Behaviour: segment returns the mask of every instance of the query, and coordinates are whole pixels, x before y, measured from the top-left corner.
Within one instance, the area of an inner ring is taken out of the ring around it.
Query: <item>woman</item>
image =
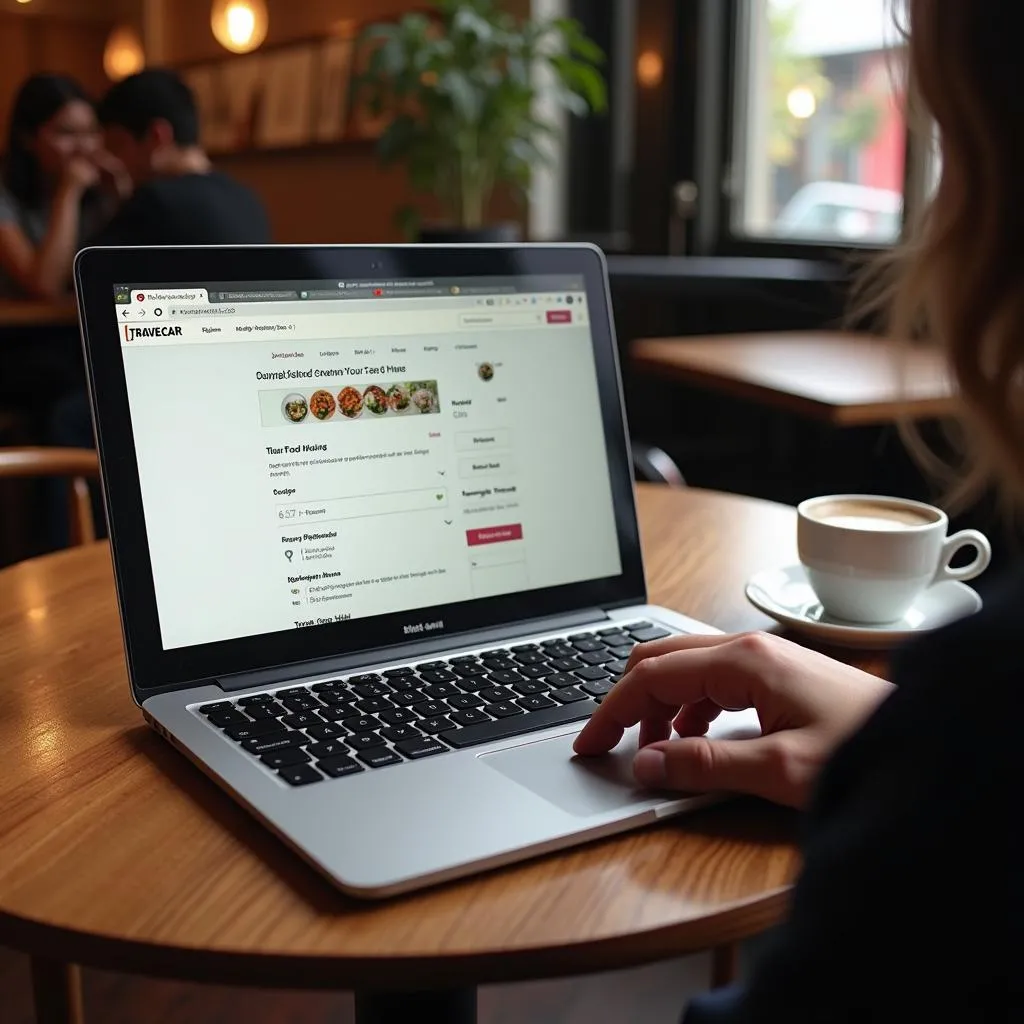
[[[772,636],[672,638],[636,649],[627,673],[576,739],[579,754],[600,754],[617,744],[625,727],[642,723],[634,774],[646,785],[686,790],[727,789],[806,809],[803,866],[788,916],[743,987],[697,999],[686,1014],[686,1024],[833,1021],[1024,1021],[1021,881],[1024,853],[1016,818],[1020,814],[1024,755],[1010,724],[1024,685],[1024,580],[983,611],[899,653],[892,666],[895,686]],[[994,475],[1009,496],[1024,496],[1024,64],[1019,57],[1018,5],[1010,0],[907,0],[911,75],[941,135],[942,177],[919,238],[906,246],[894,291],[892,330],[899,337],[925,332],[946,351],[962,392],[976,442],[968,482],[976,485]],[[756,707],[763,735],[752,741],[715,742],[702,736],[721,708]]]
[[[17,93],[11,114],[5,157],[0,174],[0,297],[19,297],[54,300],[68,292],[73,257],[83,239],[99,227],[104,212],[95,190],[104,179],[120,188],[120,181],[109,157],[101,151],[99,129],[92,104],[81,87],[72,79],[61,75],[41,74],[28,79]]]

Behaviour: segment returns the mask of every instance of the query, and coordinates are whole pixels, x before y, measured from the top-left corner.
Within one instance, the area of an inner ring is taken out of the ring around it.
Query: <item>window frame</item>
[[[694,255],[748,256],[822,259],[848,262],[852,253],[866,256],[891,250],[892,245],[807,239],[781,239],[740,234],[733,228],[743,182],[742,127],[747,124],[748,70],[745,54],[750,4],[755,0],[701,0],[701,66],[696,101],[698,105],[698,162],[695,179],[704,201],[699,203],[694,223],[692,251]],[[927,146],[923,146],[907,119],[903,188],[904,201],[900,239],[927,200]]]

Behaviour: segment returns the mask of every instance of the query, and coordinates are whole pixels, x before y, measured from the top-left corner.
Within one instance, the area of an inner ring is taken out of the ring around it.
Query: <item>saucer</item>
[[[974,590],[959,581],[944,581],[932,586],[919,595],[903,617],[893,622],[881,624],[859,624],[831,618],[824,611],[809,582],[804,568],[799,565],[764,571],[754,576],[746,585],[746,597],[755,607],[793,630],[832,645],[865,649],[885,649],[980,610],[983,601]]]

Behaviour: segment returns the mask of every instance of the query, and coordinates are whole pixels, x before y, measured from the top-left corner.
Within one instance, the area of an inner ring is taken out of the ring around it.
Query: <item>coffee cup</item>
[[[854,494],[842,494],[807,499],[798,506],[798,555],[818,599],[828,616],[853,623],[878,624],[899,621],[922,592],[936,583],[948,580],[966,580],[976,577],[988,567],[992,552],[987,538],[976,530],[965,530],[948,537],[948,518],[942,510],[921,502],[892,497]],[[969,565],[952,569],[950,563],[964,547],[974,547],[977,555]]]

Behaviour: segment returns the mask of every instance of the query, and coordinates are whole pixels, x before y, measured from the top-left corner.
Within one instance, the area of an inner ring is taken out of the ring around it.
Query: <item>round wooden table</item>
[[[388,902],[360,904],[333,889],[162,739],[145,727],[129,693],[107,547],[98,543],[21,564],[0,573],[0,747],[6,754],[0,778],[0,943],[31,954],[39,1021],[79,1021],[75,965],[260,987],[347,988],[379,995],[356,998],[366,1020],[392,1020],[389,992],[420,993],[495,983],[615,969],[732,944],[779,921],[797,865],[795,814],[754,801],[735,801],[662,825]],[[733,632],[771,625],[744,600],[743,583],[754,571],[795,559],[795,517],[791,508],[736,496],[646,486],[640,488],[640,514],[651,599]],[[728,975],[728,952],[716,959],[719,981]],[[472,1006],[463,998],[463,1019],[472,1020]]]

